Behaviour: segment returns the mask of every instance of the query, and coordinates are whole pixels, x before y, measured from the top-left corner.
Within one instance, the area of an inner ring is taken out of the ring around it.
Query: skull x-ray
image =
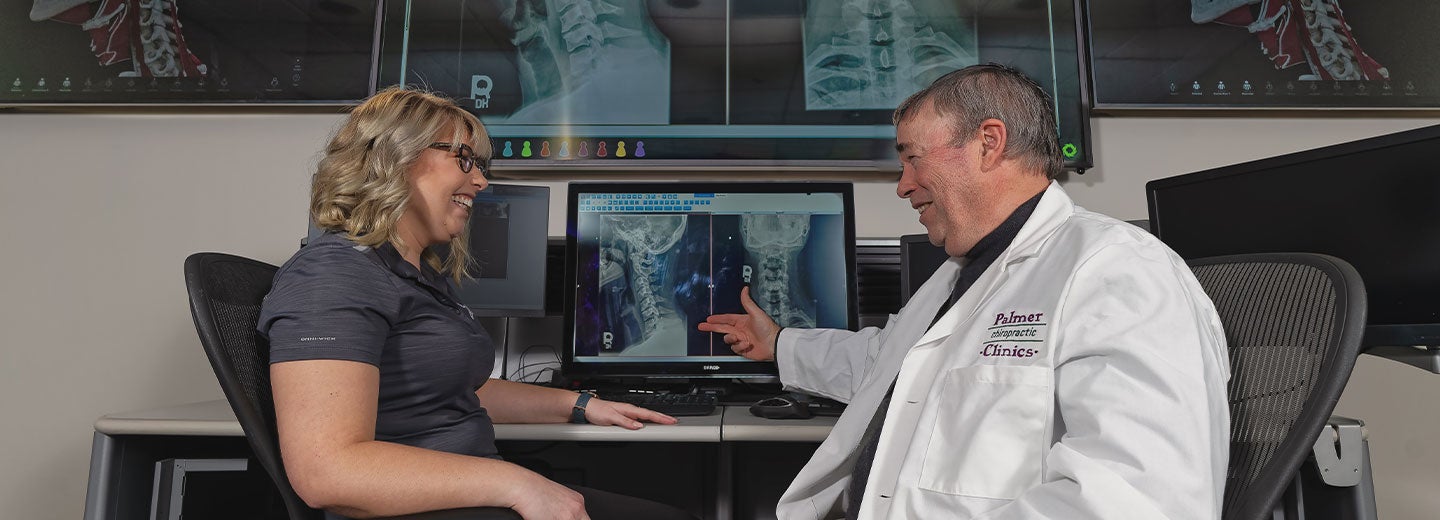
[[[942,74],[978,63],[978,46],[973,9],[953,0],[839,0],[808,3],[803,21],[806,109],[813,110],[892,109],[911,94],[929,85]]]
[[[844,250],[825,250],[843,242],[843,220],[839,215],[819,214],[606,214],[581,222],[581,256],[592,255],[593,263],[582,264],[580,278],[583,289],[577,303],[577,352],[601,356],[734,356],[721,337],[698,331],[696,325],[715,313],[744,313],[739,300],[740,289],[748,285],[757,304],[783,327],[842,327],[846,326],[845,284],[842,267],[838,277],[829,267],[844,257]]]

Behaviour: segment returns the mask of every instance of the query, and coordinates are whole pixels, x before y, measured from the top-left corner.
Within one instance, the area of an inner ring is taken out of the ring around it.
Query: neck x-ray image
[[[695,328],[711,314],[744,312],[739,301],[739,290],[746,285],[757,304],[783,327],[846,327],[846,281],[844,277],[843,218],[837,214],[802,214],[760,213],[731,214],[676,213],[670,214],[597,214],[582,220],[578,244],[581,260],[576,315],[576,355],[607,356],[729,356],[734,354],[721,340]]]

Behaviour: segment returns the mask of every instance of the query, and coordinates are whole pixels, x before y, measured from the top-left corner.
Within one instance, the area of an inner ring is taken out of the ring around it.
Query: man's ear
[[[981,165],[982,169],[989,170],[999,165],[1005,154],[1008,134],[1005,124],[1000,120],[992,118],[981,122],[978,132],[982,148]]]

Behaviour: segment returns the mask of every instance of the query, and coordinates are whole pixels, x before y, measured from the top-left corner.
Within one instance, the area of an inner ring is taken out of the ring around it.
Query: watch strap
[[[570,418],[570,422],[576,424],[588,424],[585,414],[587,405],[593,394],[589,392],[580,392],[572,408]]]

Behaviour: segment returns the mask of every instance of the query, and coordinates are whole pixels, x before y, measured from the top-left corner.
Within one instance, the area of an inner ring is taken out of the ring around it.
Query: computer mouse
[[[813,415],[807,403],[797,401],[794,397],[787,395],[780,395],[759,400],[750,406],[750,412],[756,416],[769,419],[808,419]]]

